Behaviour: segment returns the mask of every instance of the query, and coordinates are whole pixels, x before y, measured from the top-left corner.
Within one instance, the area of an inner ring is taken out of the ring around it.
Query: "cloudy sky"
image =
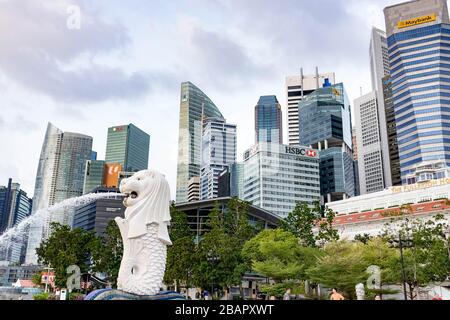
[[[0,0],[0,185],[6,184],[9,177],[22,184],[23,189],[32,195],[39,155],[47,123],[51,122],[62,130],[92,135],[99,159],[104,159],[107,128],[114,125],[133,123],[151,135],[149,166],[166,174],[174,197],[175,193],[180,82],[189,80],[198,86],[214,101],[229,122],[237,124],[239,161],[243,151],[254,142],[253,109],[260,95],[276,94],[282,106],[286,106],[284,84],[286,75],[297,74],[302,66],[305,73],[313,73],[317,65],[320,72],[336,72],[336,81],[345,83],[351,102],[358,96],[361,86],[364,94],[371,89],[368,53],[371,25],[384,29],[383,7],[400,1],[384,0],[162,0]],[[80,9],[79,30],[73,5]]]

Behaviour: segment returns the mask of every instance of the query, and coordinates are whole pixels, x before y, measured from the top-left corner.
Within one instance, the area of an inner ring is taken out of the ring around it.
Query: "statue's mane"
[[[171,219],[170,214],[170,190],[168,182],[162,174],[154,170],[145,170],[139,172],[140,175],[145,174],[146,179],[141,182],[147,184],[144,190],[144,194],[138,196],[143,198],[138,202],[131,206],[126,208],[125,213],[125,218],[129,224],[129,230],[128,237],[131,238],[145,234],[147,231],[147,225],[154,223],[159,224],[160,230],[163,226],[166,230]]]

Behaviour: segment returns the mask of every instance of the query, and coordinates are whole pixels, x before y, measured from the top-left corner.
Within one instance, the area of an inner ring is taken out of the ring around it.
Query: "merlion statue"
[[[86,296],[84,300],[186,300],[184,296],[176,292],[166,291],[159,291],[162,285],[166,264],[167,246],[172,244],[168,232],[168,227],[170,223],[170,191],[168,183],[162,174],[154,170],[145,170],[135,173],[132,177],[122,180],[119,190],[126,195],[123,202],[126,208],[124,220],[118,216],[115,220],[119,227],[123,242],[123,255],[117,281],[118,289],[109,288],[94,290]]]
[[[119,227],[123,242],[123,256],[119,271],[117,283],[118,289],[135,295],[154,295],[159,293],[163,280],[166,264],[167,246],[172,244],[168,232],[168,227],[170,223],[170,191],[168,183],[162,174],[154,170],[142,170],[130,177],[121,181],[120,192],[126,195],[123,202],[126,208],[124,219],[116,216],[115,220]]]

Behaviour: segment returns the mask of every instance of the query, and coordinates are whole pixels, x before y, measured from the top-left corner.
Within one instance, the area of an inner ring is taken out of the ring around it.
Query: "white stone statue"
[[[118,276],[118,289],[137,295],[153,295],[159,293],[163,279],[166,265],[167,245],[172,245],[168,232],[168,226],[170,222],[170,191],[168,183],[162,174],[153,170],[145,170],[135,173],[132,177],[121,180],[120,191],[125,195],[124,204],[126,208],[125,213],[125,219],[116,216],[115,220],[119,227],[123,241],[124,250]]]
[[[365,298],[365,289],[364,284],[360,283],[358,283],[355,287],[356,294],[357,296],[357,300],[364,300]]]

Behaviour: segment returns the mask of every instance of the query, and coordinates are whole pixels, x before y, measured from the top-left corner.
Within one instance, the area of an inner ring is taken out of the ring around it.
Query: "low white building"
[[[358,234],[363,234],[378,235],[382,230],[385,224],[391,221],[393,217],[401,218],[405,217],[424,218],[429,218],[439,213],[443,213],[450,223],[450,205],[448,201],[450,197],[450,177],[437,180],[431,180],[426,182],[395,187],[391,187],[379,192],[364,195],[344,200],[333,202],[327,204],[328,208],[332,209],[337,215],[334,222],[335,227],[339,230],[341,238],[353,239]]]

